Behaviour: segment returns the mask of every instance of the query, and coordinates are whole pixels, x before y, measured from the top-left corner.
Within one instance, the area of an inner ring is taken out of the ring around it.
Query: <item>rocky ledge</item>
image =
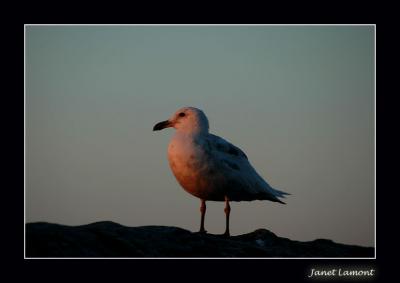
[[[30,223],[26,224],[26,257],[33,257],[373,257],[375,248],[341,244],[325,239],[319,239],[307,242],[296,241],[280,237],[265,229],[259,229],[250,233],[227,238],[220,235],[194,233],[177,227],[155,226],[127,227],[110,221],[105,221],[79,226],[68,226],[43,222]]]

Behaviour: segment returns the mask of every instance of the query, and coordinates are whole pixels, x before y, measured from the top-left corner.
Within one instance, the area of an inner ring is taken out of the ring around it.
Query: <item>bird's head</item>
[[[190,134],[191,133],[208,133],[209,127],[208,119],[202,110],[192,107],[184,107],[179,109],[167,120],[158,123],[153,127],[153,131],[161,130],[165,128],[172,127],[176,129],[177,131],[186,133]]]

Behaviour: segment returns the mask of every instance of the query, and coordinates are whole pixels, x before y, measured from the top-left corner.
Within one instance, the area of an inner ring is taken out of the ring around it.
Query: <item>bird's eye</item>
[[[180,117],[184,117],[185,115],[186,114],[182,112],[180,113],[179,114]]]

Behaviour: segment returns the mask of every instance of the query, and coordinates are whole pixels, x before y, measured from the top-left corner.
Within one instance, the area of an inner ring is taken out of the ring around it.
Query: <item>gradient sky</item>
[[[194,231],[198,231],[200,222],[199,200],[186,192],[178,185],[169,168],[166,153],[173,129],[152,133],[154,123],[166,119],[181,106],[192,106],[202,109],[209,118],[211,132],[227,139],[245,151],[256,170],[274,187],[291,193],[284,205],[267,201],[231,202],[231,231],[233,235],[247,233],[259,228],[269,229],[278,235],[296,240],[313,240],[317,238],[327,238],[344,243],[374,246],[374,26],[80,26],[26,26],[26,222],[43,221],[74,225],[109,220],[128,226],[157,225],[177,226]],[[225,224],[224,203],[208,201],[205,228],[211,233],[223,233]]]

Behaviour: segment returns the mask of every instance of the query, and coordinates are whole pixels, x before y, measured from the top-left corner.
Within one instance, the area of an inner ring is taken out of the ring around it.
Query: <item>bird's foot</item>
[[[202,229],[198,231],[197,234],[207,234],[207,231],[204,229]]]
[[[225,231],[225,233],[221,235],[224,237],[229,238],[230,236],[230,235],[229,231]]]

